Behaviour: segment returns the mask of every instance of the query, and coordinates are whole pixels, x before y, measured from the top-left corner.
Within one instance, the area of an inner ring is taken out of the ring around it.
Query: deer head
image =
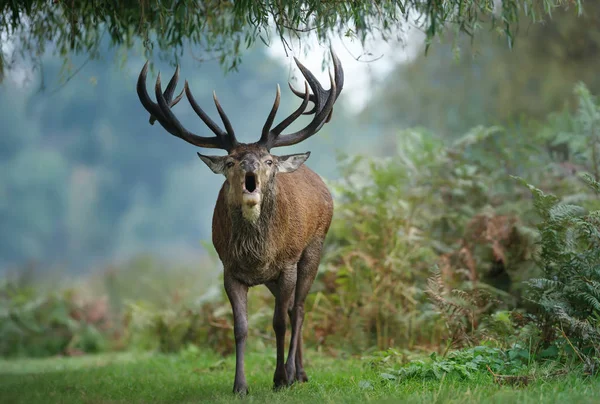
[[[156,103],[150,99],[146,89],[147,61],[140,73],[137,84],[137,92],[142,104],[151,115],[150,124],[157,120],[166,131],[198,147],[225,149],[228,154],[224,156],[211,156],[198,153],[199,158],[215,173],[222,174],[226,177],[228,204],[241,207],[245,218],[255,222],[260,214],[262,201],[273,189],[274,178],[279,173],[293,172],[301,166],[309,156],[310,152],[298,154],[276,156],[270,152],[271,148],[293,145],[303,141],[318,132],[331,118],[334,104],[343,87],[344,77],[340,61],[331,48],[335,74],[330,74],[330,90],[325,90],[313,74],[295,58],[294,59],[305,79],[304,92],[296,90],[289,84],[291,91],[303,101],[296,110],[277,125],[272,127],[280,102],[280,89],[278,84],[274,103],[265,123],[259,141],[249,144],[239,143],[229,120],[213,91],[214,102],[226,130],[221,129],[197,104],[186,81],[182,93],[173,100],[172,98],[179,76],[178,66],[163,94],[159,72],[155,85]],[[199,136],[185,129],[170,109],[181,100],[184,91],[192,108],[205,124],[216,135],[211,137]],[[293,133],[283,134],[284,130],[303,114],[313,115],[313,119],[302,129]],[[305,111],[310,101],[315,105],[311,110]]]

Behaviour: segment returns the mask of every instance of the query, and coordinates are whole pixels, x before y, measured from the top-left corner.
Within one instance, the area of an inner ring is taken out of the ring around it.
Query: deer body
[[[244,368],[245,344],[248,332],[247,295],[249,287],[265,284],[275,297],[273,324],[276,337],[277,357],[273,381],[276,388],[308,380],[302,364],[302,329],[305,299],[316,276],[324,240],[330,225],[333,213],[333,201],[328,189],[319,176],[303,164],[311,152],[277,156],[270,153],[271,148],[296,144],[317,133],[331,118],[334,104],[343,87],[343,70],[335,53],[331,50],[334,67],[334,76],[330,75],[331,90],[325,90],[311,72],[295,60],[306,80],[304,93],[290,87],[294,94],[304,100],[299,108],[272,129],[272,125],[279,106],[280,91],[278,86],[274,104],[263,128],[260,141],[250,144],[238,143],[230,122],[214,94],[215,104],[226,130],[222,130],[197,104],[186,82],[184,91],[193,109],[216,136],[206,137],[195,135],[184,128],[170,109],[182,99],[183,92],[173,100],[179,72],[178,68],[163,94],[159,73],[155,88],[157,103],[151,100],[146,89],[147,62],[138,79],[137,90],[141,103],[151,115],[150,124],[157,120],[166,131],[190,143],[200,147],[225,149],[228,154],[224,156],[209,156],[198,153],[201,160],[215,173],[224,175],[226,179],[219,193],[213,216],[213,243],[224,266],[224,287],[232,307],[236,348],[236,368],[233,392],[245,395],[248,391]],[[290,134],[281,133],[302,114],[313,115],[313,119],[305,128]],[[291,322],[291,337],[287,359],[284,363],[285,335],[288,315]],[[310,101],[315,105],[310,111],[305,112]]]
[[[268,201],[263,201],[263,210],[257,223],[253,224],[244,219],[240,206],[228,204],[226,195],[229,184],[225,182],[222,187],[217,200],[213,218],[213,243],[226,271],[232,271],[225,276],[231,276],[249,286],[253,286],[276,280],[283,268],[297,264],[307,246],[313,242],[322,242],[327,234],[333,213],[333,201],[328,189],[318,175],[304,165],[295,172],[276,175],[273,192]]]

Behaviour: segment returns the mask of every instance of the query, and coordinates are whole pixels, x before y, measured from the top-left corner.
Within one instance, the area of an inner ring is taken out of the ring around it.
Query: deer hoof
[[[244,396],[248,394],[249,392],[248,386],[245,384],[238,384],[240,385],[235,384],[233,389],[233,393],[240,396]]]
[[[273,382],[274,380],[274,390],[279,390],[286,387],[290,384],[288,380],[287,373],[283,367],[281,371],[276,371],[274,377]]]
[[[286,380],[275,380],[273,389],[276,391],[278,391],[288,387],[291,384]]]
[[[292,385],[296,380],[296,376],[295,367],[292,363],[291,367],[286,365],[286,374],[288,375],[287,382],[288,386]]]
[[[309,380],[304,370],[301,370],[296,373],[296,380],[301,383],[309,382],[307,381]]]

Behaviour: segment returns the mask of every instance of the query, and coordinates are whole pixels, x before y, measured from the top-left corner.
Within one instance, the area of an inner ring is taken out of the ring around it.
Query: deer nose
[[[259,166],[259,162],[258,161],[253,159],[254,160],[246,160],[242,161],[241,165],[242,169],[246,172],[252,172],[252,173],[258,170]]]

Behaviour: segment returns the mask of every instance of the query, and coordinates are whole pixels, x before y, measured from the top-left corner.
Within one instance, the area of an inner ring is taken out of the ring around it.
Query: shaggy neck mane
[[[275,208],[276,193],[274,184],[269,184],[265,187],[261,204],[260,215],[254,223],[244,217],[240,205],[230,206],[229,213],[232,228],[230,234],[231,234],[230,245],[233,256],[239,260],[243,260],[248,264],[258,264],[267,260],[267,254],[269,229],[272,221],[276,213]]]

